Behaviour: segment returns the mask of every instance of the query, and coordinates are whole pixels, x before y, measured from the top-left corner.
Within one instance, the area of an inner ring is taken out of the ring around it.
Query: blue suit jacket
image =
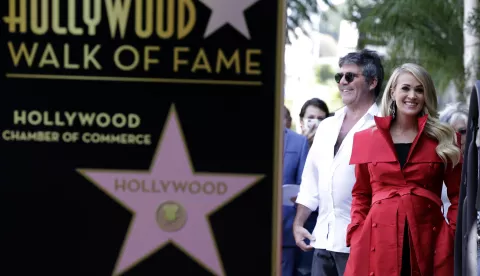
[[[285,129],[284,134],[284,143],[283,166],[283,184],[300,184],[303,170],[309,149],[307,138],[304,136],[294,132],[288,129]]]
[[[296,133],[288,129],[285,129],[284,134],[284,145],[283,168],[283,184],[300,184],[303,170],[309,149],[309,145],[306,137]],[[286,247],[296,246],[292,230],[293,222],[296,212],[296,208],[292,206],[283,206],[283,222],[282,220],[283,228],[283,239],[282,246]],[[309,225],[311,222],[311,218],[309,218],[305,226],[311,233],[315,224],[316,216],[314,215],[313,227]]]

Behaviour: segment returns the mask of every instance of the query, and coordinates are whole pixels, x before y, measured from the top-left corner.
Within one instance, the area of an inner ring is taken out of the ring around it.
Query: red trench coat
[[[350,164],[355,164],[356,182],[352,191],[351,223],[347,230],[347,244],[350,248],[350,255],[344,276],[391,276],[400,275],[405,222],[407,219],[410,232],[411,275],[434,276],[453,276],[453,247],[462,165],[458,164],[454,168],[449,164],[445,171],[443,162],[436,153],[437,141],[428,137],[423,131],[428,115],[418,118],[418,133],[412,145],[404,166],[401,170],[389,130],[392,117],[375,117],[376,127],[361,131],[355,134]],[[447,216],[449,225],[442,214],[442,202],[440,198],[443,182],[445,182],[449,199],[451,203]]]

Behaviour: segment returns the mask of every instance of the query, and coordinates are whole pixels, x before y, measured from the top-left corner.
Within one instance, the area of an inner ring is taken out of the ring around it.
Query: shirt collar
[[[379,111],[378,105],[374,102],[368,110],[364,116],[369,116],[372,118],[377,115],[378,115]],[[338,119],[343,119],[344,116],[346,112],[347,107],[345,106],[335,112],[334,117]]]

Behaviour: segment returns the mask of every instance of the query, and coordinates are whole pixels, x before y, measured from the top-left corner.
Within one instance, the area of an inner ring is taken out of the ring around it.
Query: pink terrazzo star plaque
[[[223,206],[257,183],[264,176],[247,174],[243,175],[233,174],[198,173],[193,169],[176,112],[173,106],[170,111],[149,170],[145,171],[131,171],[88,169],[78,169],[80,173],[123,206],[132,212],[133,216],[114,270],[114,276],[123,273],[171,242],[215,275],[225,276],[224,270],[209,221],[209,215]]]

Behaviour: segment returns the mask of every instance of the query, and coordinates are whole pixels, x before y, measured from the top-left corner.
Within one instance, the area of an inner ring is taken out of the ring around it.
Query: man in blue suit
[[[292,228],[296,210],[295,206],[290,206],[284,205],[282,209],[283,213],[282,265],[282,276],[291,276],[310,275],[311,267],[313,256],[313,251],[304,252],[296,246]],[[292,131],[285,126],[284,135],[283,175],[283,184],[300,184],[303,170],[309,149],[308,141],[306,137]],[[284,106],[285,112],[285,121],[288,121],[289,113],[288,109]],[[315,225],[314,219],[311,226],[311,231]],[[308,220],[305,227],[309,227]]]

